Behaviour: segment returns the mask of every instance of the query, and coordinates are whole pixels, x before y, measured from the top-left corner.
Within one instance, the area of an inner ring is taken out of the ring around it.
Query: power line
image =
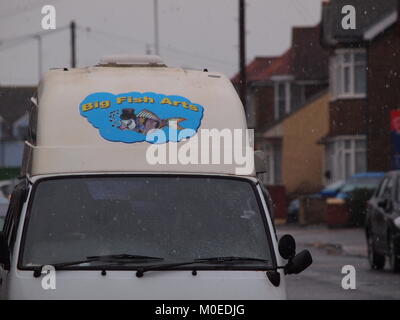
[[[197,54],[198,53],[188,52],[188,51],[170,47],[162,46],[165,49],[173,52],[178,53],[196,58],[212,61],[217,63],[231,66],[235,64],[235,63],[224,60],[219,59],[201,55]]]
[[[222,65],[221,62],[218,62],[202,58],[193,57],[186,54],[182,54],[174,52],[173,53],[172,51],[165,54],[166,57],[171,55],[177,58],[184,59],[193,58],[202,63],[202,65],[213,66],[220,66]],[[224,65],[233,67],[233,64],[226,64],[226,63]],[[190,64],[190,62],[187,63]]]
[[[38,37],[41,37],[51,35],[57,33],[66,29],[70,27],[69,26],[65,26],[49,31],[45,31],[24,35],[6,39],[0,40],[0,50],[6,49],[7,48],[11,46],[2,47],[5,45],[9,44],[12,46],[20,44],[20,43],[25,41],[34,39]]]
[[[217,63],[231,66],[235,64],[234,63],[228,61],[207,56],[196,54],[198,53],[191,52],[184,50],[167,46],[159,46],[163,49],[183,55],[189,56],[205,60],[213,61]],[[133,41],[140,43],[144,45],[148,45],[148,42],[129,36],[122,35],[109,32],[93,28],[88,27],[86,28],[78,26],[79,29],[84,30],[87,32],[94,32],[114,39],[118,38],[122,40]]]
[[[27,40],[34,40],[33,36],[32,38],[28,39],[19,40],[11,43],[10,44],[6,44],[2,45],[0,41],[0,50],[7,50],[7,49],[15,47],[20,45],[24,43],[26,43]]]
[[[126,50],[126,46],[123,46],[119,40],[105,36],[100,34],[94,33],[88,33],[88,35],[94,39],[98,39],[97,40],[102,42],[102,44],[107,46],[111,48],[112,47],[117,47],[122,50]],[[139,45],[139,44],[130,42],[128,45],[140,46]]]
[[[51,31],[39,32],[32,34],[24,35],[11,38],[0,41],[0,50],[3,50],[20,45],[28,41],[32,40],[36,40],[38,45],[38,78],[40,79],[42,72],[43,59],[42,38],[51,34],[57,33],[64,30],[69,27],[62,27]]]
[[[115,39],[116,38],[120,38],[121,40],[125,40],[139,42],[143,44],[147,44],[148,42],[138,39],[128,36],[118,34],[102,30],[94,28],[89,27],[85,27],[77,26],[77,30],[78,29],[88,32],[88,33],[93,32],[94,32],[101,35],[106,36],[106,37]]]
[[[120,50],[124,50],[128,46],[142,46],[142,43],[139,44],[131,41],[124,46],[121,42],[117,39],[93,32],[94,33],[86,33],[92,38],[97,41],[101,41],[103,43],[100,45],[104,45],[110,48],[115,47],[113,48],[117,48]],[[186,53],[176,52],[173,48],[169,54],[171,54],[177,57],[181,57],[183,56],[187,57],[189,56],[193,58],[193,56]],[[149,50],[149,44],[147,43],[143,48],[144,51]],[[211,61],[210,64],[220,64],[220,62]],[[204,58],[196,58],[199,59],[204,60]]]
[[[35,40],[39,38],[57,33],[71,28],[67,25],[56,29],[51,31],[44,31],[0,40],[0,50],[5,50],[22,44],[28,41]],[[145,46],[148,46],[148,42],[129,36],[122,35],[94,28],[83,27],[76,25],[76,30],[82,30],[93,35],[99,35],[104,37],[105,39],[117,42],[122,49],[121,40],[128,41],[129,44],[139,43]],[[165,50],[169,51],[176,54],[209,61],[213,63],[222,64],[228,66],[233,66],[234,63],[228,61],[207,56],[168,46],[160,46]]]

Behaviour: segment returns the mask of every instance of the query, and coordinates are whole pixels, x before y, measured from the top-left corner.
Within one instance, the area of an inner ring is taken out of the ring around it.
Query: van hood
[[[92,271],[61,270],[56,272],[55,289],[42,289],[42,282],[45,277],[33,278],[33,271],[17,271],[14,276],[9,277],[8,289],[9,295],[5,299],[131,299],[136,300],[147,299],[156,300],[179,299],[183,300],[198,299],[225,299],[229,300],[258,299],[286,299],[286,290],[282,272],[280,284],[277,288],[269,281],[265,271],[222,271],[198,270],[197,275],[193,275],[191,270],[167,271],[147,271],[141,279],[135,276],[136,271],[107,271],[105,276],[99,271]]]

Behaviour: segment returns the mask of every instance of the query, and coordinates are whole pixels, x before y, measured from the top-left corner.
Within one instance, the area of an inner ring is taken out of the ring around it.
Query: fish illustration
[[[187,119],[183,118],[173,118],[161,119],[156,115],[152,112],[146,109],[141,110],[138,114],[135,114],[133,108],[126,108],[122,110],[120,117],[120,125],[118,128],[121,130],[128,130],[140,133],[146,135],[150,130],[159,129],[169,125],[169,121],[176,121],[178,131],[184,129],[178,124]]]

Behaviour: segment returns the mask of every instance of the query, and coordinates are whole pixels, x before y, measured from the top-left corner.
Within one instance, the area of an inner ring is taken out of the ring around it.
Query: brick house
[[[325,89],[308,100],[299,108],[268,129],[262,134],[268,143],[273,139],[280,141],[281,149],[281,157],[279,161],[281,172],[281,183],[285,188],[285,192],[291,199],[300,195],[313,193],[319,191],[324,183],[323,176],[324,168],[323,164],[324,154],[324,147],[317,142],[328,133],[329,125],[329,102],[330,96],[327,89]],[[274,174],[272,165],[269,162],[270,167],[268,171]]]
[[[329,60],[331,101],[329,103],[329,132],[321,141],[325,149],[325,178],[327,183],[345,179],[356,172],[371,171],[386,171],[393,168],[390,138],[390,110],[400,108],[400,25],[398,21],[399,0],[390,0],[380,1],[378,6],[376,0],[333,0],[323,4],[322,13],[322,31],[321,44],[329,50]],[[353,5],[356,10],[356,29],[344,30],[341,26],[342,15],[341,8],[346,5]]]
[[[263,182],[268,185],[279,185],[284,183],[282,176],[282,140],[282,121],[293,113],[302,108],[328,87],[328,58],[329,52],[320,45],[321,30],[320,25],[312,27],[296,27],[292,29],[292,45],[283,55],[276,57],[257,57],[246,68],[248,82],[247,97],[247,108],[246,113],[249,127],[255,129],[255,145],[257,149],[263,149],[267,157],[267,173]],[[239,74],[232,79],[233,84],[237,86],[239,79]]]

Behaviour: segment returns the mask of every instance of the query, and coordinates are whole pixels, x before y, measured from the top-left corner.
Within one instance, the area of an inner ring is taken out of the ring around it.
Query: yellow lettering
[[[117,97],[116,102],[117,100],[117,104],[121,104],[122,102],[126,101],[126,97]]]
[[[110,105],[110,101],[106,100],[105,101],[101,101],[100,104],[100,108],[105,109],[103,108],[108,108]]]
[[[89,103],[82,105],[82,110],[83,112],[88,111],[94,108],[92,104],[93,103]]]
[[[142,103],[143,102],[142,98],[134,98],[134,103]]]
[[[191,104],[189,107],[190,110],[195,111],[197,112],[198,110],[198,108],[194,105]]]
[[[154,99],[149,97],[144,97],[144,102],[147,103],[154,103]]]
[[[169,100],[171,99],[165,98],[164,97],[160,103],[161,104],[170,104],[171,106],[172,102]]]

